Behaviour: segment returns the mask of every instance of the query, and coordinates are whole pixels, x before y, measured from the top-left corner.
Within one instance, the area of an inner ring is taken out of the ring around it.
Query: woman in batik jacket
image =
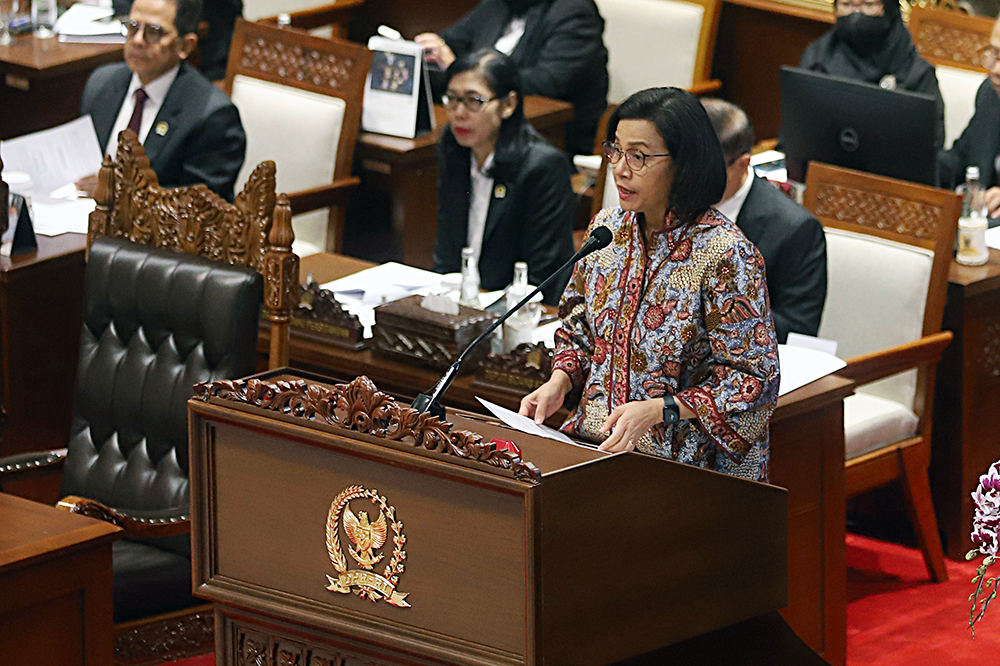
[[[598,442],[604,451],[636,450],[759,481],[768,479],[768,423],[777,399],[779,374],[776,337],[769,307],[762,257],[737,226],[710,207],[722,197],[726,178],[723,153],[703,106],[690,94],[672,87],[640,91],[623,102],[610,119],[605,150],[612,167],[622,206],[600,212],[591,224],[612,230],[613,243],[579,262],[559,306],[562,319],[550,381],[523,399],[520,412],[541,422],[565,403],[576,410],[562,428],[572,435]]]

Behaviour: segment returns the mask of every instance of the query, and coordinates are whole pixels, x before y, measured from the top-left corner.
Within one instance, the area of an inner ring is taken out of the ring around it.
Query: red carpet
[[[962,665],[990,666],[1000,663],[1000,598],[991,608],[973,640],[967,627],[969,611],[968,597],[974,589],[971,582],[976,566],[971,563],[948,562],[949,582],[941,584],[930,583],[919,551],[898,545],[849,534],[847,540],[848,590],[847,626],[848,666],[935,666]],[[214,655],[206,655],[174,662],[168,666],[214,666]]]

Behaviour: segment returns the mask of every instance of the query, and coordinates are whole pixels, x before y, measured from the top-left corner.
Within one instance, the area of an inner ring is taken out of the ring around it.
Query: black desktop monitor
[[[884,89],[875,85],[830,76],[796,68],[781,67],[781,139],[789,180],[805,182],[807,163],[812,160],[932,186],[936,184],[935,169],[936,160],[935,137],[936,112],[934,99],[931,95]]]

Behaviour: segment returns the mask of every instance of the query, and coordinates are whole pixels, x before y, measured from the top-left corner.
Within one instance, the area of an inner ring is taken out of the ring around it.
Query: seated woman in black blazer
[[[571,168],[567,157],[534,131],[524,116],[519,72],[509,57],[490,49],[458,58],[447,70],[448,86],[444,100],[449,122],[439,143],[439,167],[437,233],[434,257],[436,271],[445,273],[461,271],[461,249],[467,245],[477,250],[481,287],[487,290],[503,289],[512,282],[514,262],[527,261],[529,282],[538,285],[573,254],[572,228],[576,201],[570,185]],[[544,302],[556,304],[569,277],[568,272],[544,292]]]
[[[836,21],[834,27],[820,38],[808,45],[801,57],[799,67],[843,78],[858,80],[887,88],[927,94],[935,97],[937,110],[936,145],[940,151],[944,140],[944,106],[934,67],[918,54],[908,30],[902,21],[898,0],[834,0],[834,10]]]

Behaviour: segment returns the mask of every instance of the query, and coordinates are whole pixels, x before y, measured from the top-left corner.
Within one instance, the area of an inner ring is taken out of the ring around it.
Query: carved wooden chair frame
[[[315,37],[299,29],[282,29],[261,22],[255,23],[237,19],[230,51],[227,72],[223,90],[231,96],[235,75],[242,75],[311,92],[341,98],[346,105],[334,168],[334,181],[330,184],[287,194],[293,216],[325,208],[330,208],[327,251],[338,252],[342,247],[345,208],[350,195],[360,182],[359,178],[350,176],[360,123],[365,81],[373,54],[365,47],[345,41]]]
[[[101,236],[122,237],[138,243],[184,252],[255,269],[263,275],[265,288],[264,303],[270,323],[269,369],[287,366],[289,357],[289,320],[299,300],[299,259],[291,250],[293,235],[289,202],[285,194],[275,196],[275,164],[269,160],[258,165],[233,205],[226,202],[202,184],[175,188],[162,188],[135,133],[125,129],[120,135],[114,164],[106,155],[98,176],[97,205],[89,220],[88,245]]]
[[[952,332],[941,330],[953,244],[961,208],[961,197],[952,192],[814,162],[809,165],[804,204],[825,226],[865,234],[933,251],[934,255],[920,340],[849,359],[846,367],[838,373],[862,385],[917,368],[915,411],[919,419],[917,435],[847,461],[845,475],[847,496],[851,497],[896,480],[902,481],[912,522],[931,577],[936,581],[947,580],[942,548],[930,492],[928,473],[930,458],[935,369],[942,352],[952,340]],[[896,215],[899,211],[908,211],[904,218]]]
[[[985,74],[987,69],[981,65],[980,58],[982,53],[987,46],[995,19],[981,16],[972,16],[960,12],[918,7],[914,6],[911,12],[909,26],[915,46],[922,57],[935,66],[946,66]]]

